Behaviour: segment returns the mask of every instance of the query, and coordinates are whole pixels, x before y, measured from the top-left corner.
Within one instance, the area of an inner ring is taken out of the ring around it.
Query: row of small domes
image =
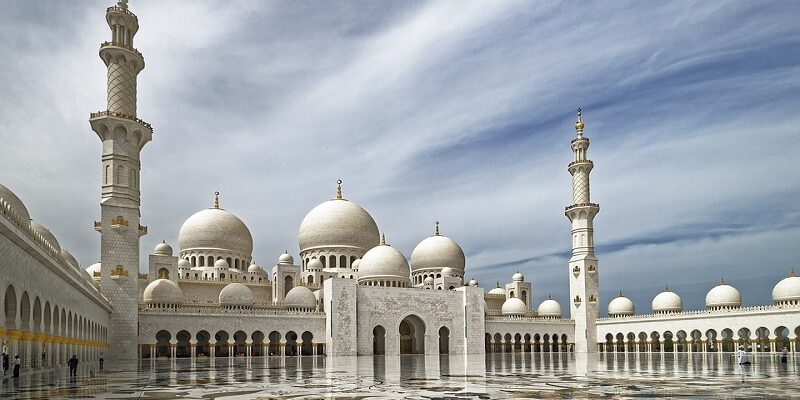
[[[156,303],[177,305],[183,303],[184,299],[182,291],[176,282],[166,279],[157,279],[150,283],[145,289],[143,293],[143,301],[149,304]],[[218,297],[219,303],[223,306],[251,306],[255,303],[253,294],[251,289],[242,283],[235,282],[227,285],[221,290]],[[312,291],[304,286],[295,286],[286,295],[284,299],[284,305],[291,309],[301,309],[306,310],[316,308],[316,297]]]
[[[705,299],[706,307],[712,309],[739,308],[742,304],[742,297],[739,290],[723,281],[708,292]],[[774,287],[772,293],[772,299],[775,304],[783,304],[788,303],[797,304],[800,300],[800,277],[796,277],[793,270],[788,276],[777,283]],[[681,296],[667,288],[652,299],[651,306],[653,313],[667,313],[684,311]],[[632,300],[621,294],[612,300],[608,306],[608,316],[625,316],[635,314],[635,308]]]

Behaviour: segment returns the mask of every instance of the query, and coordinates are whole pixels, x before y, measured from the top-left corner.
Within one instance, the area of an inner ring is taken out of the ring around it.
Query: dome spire
[[[577,120],[575,124],[575,128],[578,137],[582,137],[583,136],[584,124],[582,121],[582,112],[581,108],[577,108]]]
[[[617,297],[623,297],[624,295],[623,296],[623,292],[621,289],[619,292],[619,296]]]
[[[213,208],[218,209],[220,209],[220,205],[219,198],[220,192],[217,191],[213,194],[215,195],[214,199]]]
[[[340,179],[338,179],[337,182],[337,193],[336,198],[337,200],[341,200],[343,199],[342,190],[342,185],[343,181]]]
[[[388,245],[386,244],[385,233],[382,233],[381,236],[380,246],[381,245]]]
[[[435,236],[439,236],[440,235],[439,226],[439,221],[435,221]]]
[[[725,278],[721,278],[719,286],[720,285],[726,285],[726,283],[724,279]]]
[[[790,270],[789,277],[794,277],[796,276],[795,271],[795,269],[793,268]]]
[[[665,286],[664,292],[666,292],[670,291],[668,284],[666,285]]]

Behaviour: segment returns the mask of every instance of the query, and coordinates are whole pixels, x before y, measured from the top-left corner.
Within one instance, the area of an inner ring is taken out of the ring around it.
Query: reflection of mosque
[[[651,314],[637,314],[633,302],[621,294],[608,303],[608,317],[600,318],[599,277],[601,269],[595,252],[593,222],[600,205],[591,202],[589,176],[594,164],[588,157],[589,139],[583,135],[584,123],[579,110],[571,147],[572,204],[564,210],[571,224],[572,255],[564,272],[570,284],[568,317],[558,302],[548,296],[535,306],[534,286],[518,271],[509,282],[486,291],[474,280],[465,281],[466,258],[460,246],[435,225],[432,235],[419,241],[409,260],[380,234],[375,220],[365,209],[344,197],[340,180],[335,197],[312,208],[298,226],[298,260],[286,250],[269,269],[253,262],[253,238],[245,222],[222,207],[217,193],[210,208],[193,213],[178,230],[178,252],[165,242],[158,243],[148,258],[148,273],[139,274],[139,240],[148,230],[139,223],[141,150],[152,137],[152,127],[136,117],[136,78],[144,66],[143,55],[132,46],[139,20],[123,2],[106,10],[113,41],[103,43],[99,52],[108,69],[108,109],[91,115],[90,124],[103,143],[101,219],[93,224],[101,237],[100,262],[83,269],[49,230],[31,219],[23,202],[9,189],[0,185],[0,284],[4,311],[0,335],[10,352],[22,354],[24,366],[63,365],[68,354],[78,353],[83,360],[95,360],[103,349],[109,358],[230,359],[269,356],[360,355],[508,353],[515,354],[596,353],[728,353],[741,344],[760,352],[800,349],[800,278],[792,274],[775,285],[772,306],[743,307],[740,292],[723,281],[706,295],[706,310],[684,311],[680,296],[668,288],[654,297]]]

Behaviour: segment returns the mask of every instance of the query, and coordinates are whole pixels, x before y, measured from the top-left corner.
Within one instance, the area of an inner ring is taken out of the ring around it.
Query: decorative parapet
[[[116,5],[107,8],[107,13],[112,12],[119,12],[124,13],[128,15],[138,21],[138,17],[129,10],[125,8]]]
[[[108,116],[126,119],[136,122],[148,130],[152,131],[152,125],[134,116],[122,113],[111,111],[105,110],[107,111],[101,111],[90,113],[90,119],[99,118],[99,117]]]
[[[767,305],[763,306],[754,306],[729,309],[707,310],[697,310],[678,312],[671,312],[655,314],[656,313],[624,316],[598,318],[597,322],[611,322],[615,323],[627,320],[640,320],[647,319],[662,320],[666,319],[687,317],[694,316],[713,316],[726,315],[745,314],[762,311],[771,311],[776,312],[789,309],[800,310],[800,305]]]
[[[520,321],[538,322],[561,323],[572,323],[573,321],[569,319],[565,319],[560,317],[546,317],[534,315],[532,316],[505,316],[493,315],[491,316],[486,316],[485,321],[488,322],[497,322]]]
[[[129,273],[122,265],[118,265],[111,271],[111,275],[110,273],[112,279],[118,279],[122,278],[124,279],[128,277]]]
[[[310,311],[288,310],[284,308],[279,308],[275,306],[260,306],[256,305],[249,307],[231,308],[227,308],[218,304],[204,306],[194,305],[171,305],[165,308],[155,307],[150,307],[146,304],[140,303],[138,309],[140,313],[155,314],[163,314],[167,313],[172,314],[177,313],[199,315],[219,315],[240,314],[273,316],[277,315],[284,316],[317,317],[325,317],[325,312],[319,311]]]
[[[589,207],[600,208],[599,204],[595,203],[589,203],[591,202],[587,203],[579,203],[575,204],[565,207],[565,211],[568,211],[575,208],[584,207]]]
[[[138,275],[138,279],[143,280],[148,280],[148,273],[139,273]]]
[[[100,46],[101,49],[107,47],[117,47],[125,49],[135,53],[136,54],[142,58],[144,58],[142,53],[135,48],[129,45],[121,43],[111,42],[105,41],[107,42],[102,42]]]

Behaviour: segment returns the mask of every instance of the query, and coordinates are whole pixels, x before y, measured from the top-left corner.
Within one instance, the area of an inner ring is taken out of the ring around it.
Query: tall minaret
[[[599,205],[590,202],[590,192],[589,175],[593,167],[592,161],[587,158],[587,150],[589,146],[589,139],[583,136],[584,125],[582,121],[581,111],[579,107],[575,127],[578,136],[570,142],[575,158],[569,165],[568,169],[573,179],[573,204],[565,208],[565,213],[572,225],[572,256],[569,262],[570,292],[570,314],[575,323],[575,352],[597,352],[597,338],[596,323],[599,307],[598,261],[595,255],[593,237],[593,220],[599,211]]]
[[[137,280],[139,269],[139,238],[147,233],[147,228],[140,225],[140,151],[152,137],[152,127],[136,117],[136,99],[137,75],[144,67],[143,55],[133,47],[133,38],[139,28],[137,16],[128,10],[127,1],[123,0],[107,9],[106,20],[112,32],[112,41],[102,43],[99,52],[100,57],[107,66],[107,109],[90,115],[90,125],[102,141],[101,221],[95,221],[95,229],[101,232],[101,290],[113,305],[107,340],[110,346],[107,357],[119,359],[132,359],[137,357],[138,322],[138,293]]]

